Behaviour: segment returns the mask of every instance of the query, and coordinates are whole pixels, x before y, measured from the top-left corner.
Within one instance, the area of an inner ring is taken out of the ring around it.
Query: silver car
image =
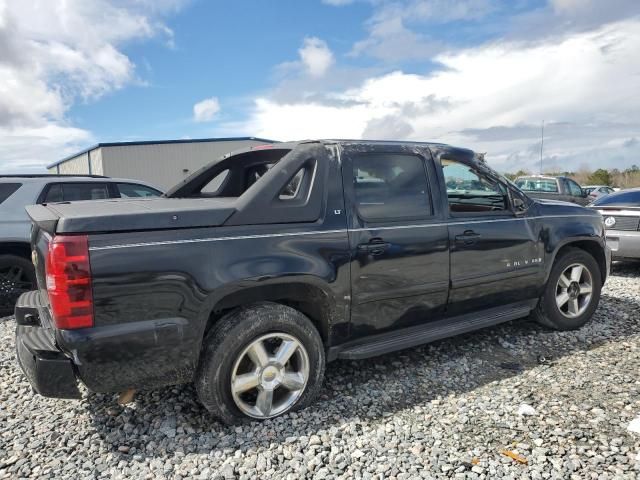
[[[586,191],[590,198],[594,200],[602,196],[610,194],[616,191],[613,188],[605,185],[586,185],[582,187],[584,191]]]
[[[30,232],[31,222],[25,210],[25,206],[33,204],[114,198],[143,197],[163,195],[160,190],[137,180],[116,179],[98,176],[73,176],[42,174],[40,175],[0,175],[0,317],[12,312],[15,301],[22,292],[32,290],[35,284],[35,273],[31,261]]]
[[[590,207],[598,210],[603,216],[606,233],[607,244],[611,249],[613,259],[640,259],[640,187],[609,194],[595,200]]]

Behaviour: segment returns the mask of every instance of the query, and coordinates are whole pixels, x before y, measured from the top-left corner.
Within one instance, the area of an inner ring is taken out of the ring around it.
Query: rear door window
[[[64,201],[97,200],[110,198],[108,186],[106,183],[93,182],[91,183],[88,182],[84,183],[79,182],[75,183],[63,183],[51,184],[42,203],[50,203]]]
[[[433,214],[427,176],[423,159],[417,156],[402,154],[367,154],[354,157],[353,162],[353,179],[357,211],[364,220],[384,220],[389,221],[412,218],[424,218]]]
[[[0,204],[1,204],[20,188],[23,185],[20,183],[0,183]]]
[[[558,188],[557,183],[555,179],[526,178],[516,180],[516,184],[521,190],[526,191],[537,192],[554,193],[558,193]]]
[[[63,200],[66,201],[95,200],[105,199],[109,198],[108,186],[106,184],[98,183],[68,183],[63,185]]]
[[[52,203],[59,202],[63,201],[62,187],[61,184],[51,184],[44,198],[42,203]]]

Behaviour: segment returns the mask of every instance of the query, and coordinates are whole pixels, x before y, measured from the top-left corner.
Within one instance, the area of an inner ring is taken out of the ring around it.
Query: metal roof
[[[191,139],[169,140],[145,141],[115,142],[109,142],[99,143],[57,161],[47,166],[47,168],[52,168],[78,156],[85,154],[99,148],[104,147],[130,146],[145,145],[175,144],[188,143],[207,143],[218,142],[241,141],[255,141],[269,143],[278,143],[277,141],[255,137],[230,137],[226,138],[211,138]]]

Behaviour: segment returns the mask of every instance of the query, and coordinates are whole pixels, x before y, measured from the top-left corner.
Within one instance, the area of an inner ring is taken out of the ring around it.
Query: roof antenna
[[[540,175],[544,174],[543,173],[542,162],[543,157],[544,137],[544,125],[545,121],[543,119],[542,123],[541,132],[541,138],[540,157]]]

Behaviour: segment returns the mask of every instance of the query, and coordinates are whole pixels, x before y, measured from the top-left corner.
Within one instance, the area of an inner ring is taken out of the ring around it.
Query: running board
[[[478,312],[431,322],[421,325],[374,335],[336,347],[334,351],[329,353],[329,359],[335,358],[357,360],[372,357],[454,336],[527,316],[535,306],[537,300],[521,302],[503,307],[494,308]]]

